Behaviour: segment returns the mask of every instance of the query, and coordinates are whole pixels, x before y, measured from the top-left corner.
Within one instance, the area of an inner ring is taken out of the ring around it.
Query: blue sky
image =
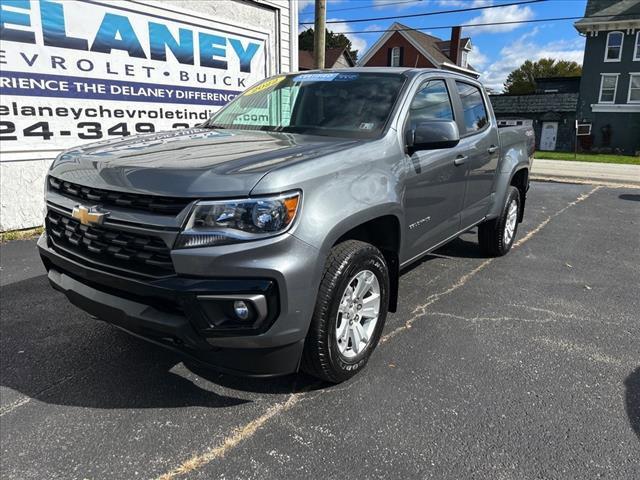
[[[489,88],[500,90],[507,75],[527,59],[535,60],[545,57],[570,60],[582,63],[584,40],[573,27],[573,20],[527,24],[463,28],[463,36],[470,36],[475,47],[469,62],[482,73],[481,78]],[[540,3],[511,6],[459,13],[401,19],[397,20],[410,27],[423,29],[427,33],[447,40],[450,35],[450,29],[435,29],[431,27],[451,25],[581,16],[585,10],[586,0],[548,0]],[[327,0],[327,20],[343,20],[401,15],[509,3],[522,0]],[[330,30],[347,34],[361,55],[384,33],[374,33],[369,31],[387,29],[395,20],[378,20],[359,23],[336,23],[327,25]],[[313,22],[314,0],[299,0],[299,22]],[[300,25],[301,31],[309,26]]]

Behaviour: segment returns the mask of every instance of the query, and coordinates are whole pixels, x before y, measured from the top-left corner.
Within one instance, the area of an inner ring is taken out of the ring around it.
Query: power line
[[[577,20],[584,18],[584,16],[579,16],[575,17],[562,17],[538,19],[524,20],[515,21],[495,22],[468,24],[455,24],[443,26],[437,26],[418,28],[410,28],[412,27],[393,29],[370,30],[356,31],[334,32],[331,33],[348,35],[355,34],[378,33],[384,33],[392,31],[413,31],[411,30],[425,31],[443,29],[450,29],[457,26],[460,26],[464,28],[473,27],[495,26],[500,25],[525,24],[532,23],[556,21]],[[616,17],[627,16],[637,17],[637,14],[620,14]],[[611,17],[608,15],[592,15],[588,18],[603,17]]]
[[[524,1],[507,3],[457,9],[428,12],[416,14],[399,15],[382,17],[344,20],[339,21],[335,20],[326,22],[327,24],[340,23],[356,23],[372,21],[393,20],[418,17],[431,16],[441,14],[459,13],[512,6],[545,2],[548,0],[526,0]],[[315,22],[300,22],[299,25],[311,25]]]
[[[383,8],[393,5],[403,5],[413,3],[418,3],[426,0],[405,0],[403,1],[389,2],[378,6],[366,5],[367,6],[352,7],[337,9],[331,9],[330,13],[346,11],[364,9]],[[311,14],[303,14],[306,15],[313,15]]]

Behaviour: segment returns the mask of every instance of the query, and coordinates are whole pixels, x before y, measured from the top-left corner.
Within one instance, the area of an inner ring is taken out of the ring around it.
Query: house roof
[[[363,65],[372,57],[374,53],[380,49],[393,34],[397,32],[402,35],[424,56],[434,65],[439,68],[447,68],[474,74],[478,74],[472,67],[464,68],[453,64],[449,57],[442,50],[442,45],[446,44],[445,50],[448,50],[450,42],[442,39],[411,28],[396,21],[382,37],[372,46],[358,62],[359,65]],[[460,40],[462,48],[467,48],[470,43],[470,38],[464,38]]]
[[[460,47],[463,49],[470,50],[472,47],[471,43],[471,39],[469,37],[465,37],[460,39]],[[444,40],[446,41],[441,41],[437,43],[438,46],[441,51],[449,51],[450,49],[450,40]]]
[[[330,48],[325,50],[325,68],[333,68],[341,55],[344,55],[347,61],[350,66],[355,66],[355,62],[345,47],[343,48]],[[298,54],[299,56],[299,69],[315,69],[314,56],[314,52],[312,51],[299,50]]]
[[[575,22],[575,28],[582,32],[588,31],[590,26],[601,25],[611,25],[611,28],[621,28],[627,26],[633,26],[637,28],[640,23],[640,0],[588,0],[584,18]],[[609,28],[602,28],[604,30]]]
[[[542,113],[551,112],[575,112],[577,108],[579,93],[542,93],[540,94],[516,95],[490,95],[491,102],[496,115],[513,114]]]

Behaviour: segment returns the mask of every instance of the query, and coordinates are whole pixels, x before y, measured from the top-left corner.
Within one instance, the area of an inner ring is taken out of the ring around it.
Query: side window
[[[420,123],[431,120],[454,120],[452,107],[447,88],[444,80],[430,80],[420,86],[420,88],[413,99],[410,108],[410,120],[412,127]]]
[[[478,131],[484,128],[489,122],[488,116],[480,90],[475,86],[462,82],[457,81],[456,85],[462,104],[464,115],[464,121],[466,132],[470,133]]]

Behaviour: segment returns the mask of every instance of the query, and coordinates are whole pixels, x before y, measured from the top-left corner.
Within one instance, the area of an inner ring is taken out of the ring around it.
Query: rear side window
[[[488,117],[481,92],[477,87],[463,82],[456,82],[457,89],[461,99],[464,115],[464,122],[467,133],[471,133],[476,132],[484,128],[488,123]]]
[[[431,80],[421,85],[412,102],[410,108],[410,120],[412,126],[431,120],[454,120],[453,111],[448,91],[444,80]]]

